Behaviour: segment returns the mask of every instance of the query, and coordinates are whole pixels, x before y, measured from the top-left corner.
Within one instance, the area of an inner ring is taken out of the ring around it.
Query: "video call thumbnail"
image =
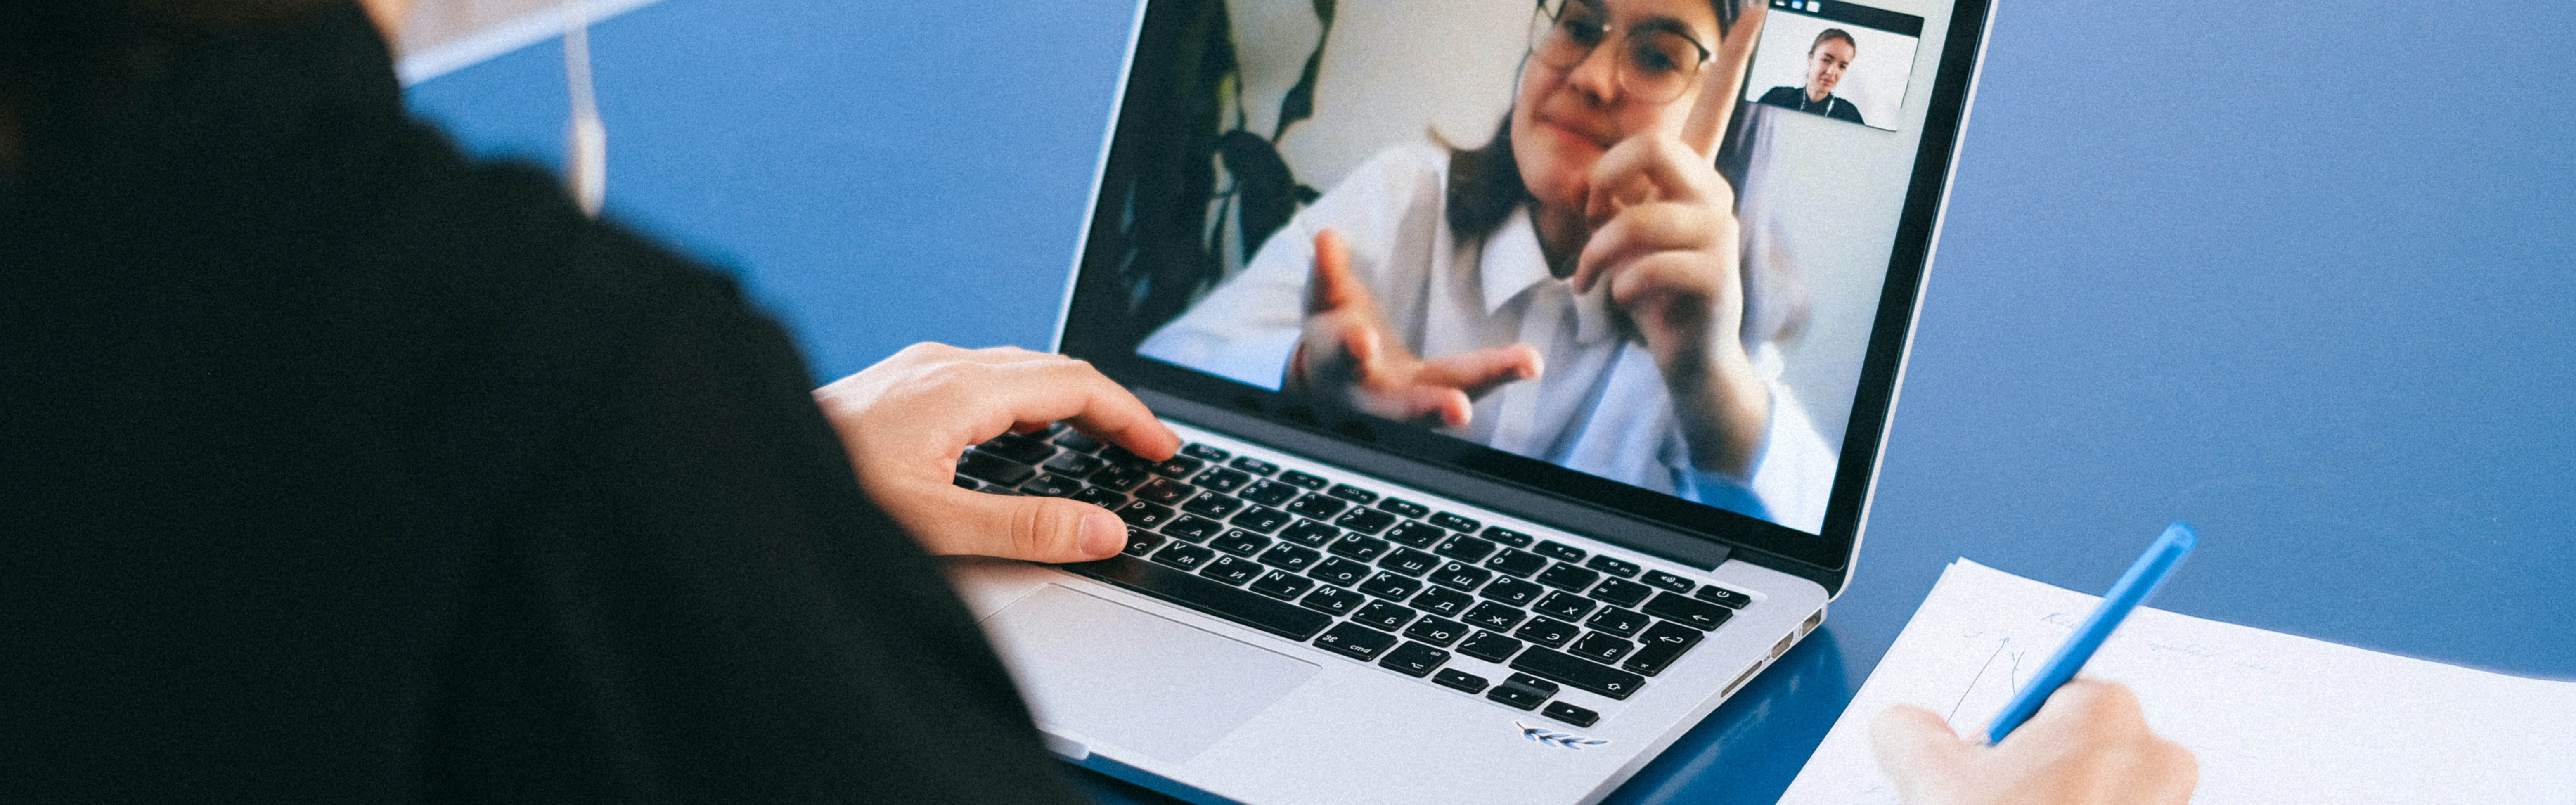
[[[1787,108],[1890,131],[1895,130],[1911,75],[1923,22],[1921,17],[1835,0],[1772,0],[1749,76],[1745,96],[1760,103]]]

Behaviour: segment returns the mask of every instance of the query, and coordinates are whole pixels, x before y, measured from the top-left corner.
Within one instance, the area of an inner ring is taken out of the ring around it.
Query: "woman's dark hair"
[[[72,116],[106,115],[135,100],[140,88],[163,78],[172,46],[211,36],[261,29],[308,19],[321,12],[351,5],[355,0],[0,0],[0,179],[12,175],[43,133],[33,130]]]

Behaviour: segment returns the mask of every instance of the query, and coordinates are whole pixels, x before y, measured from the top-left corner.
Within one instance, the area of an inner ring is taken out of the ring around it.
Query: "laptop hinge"
[[[1159,414],[1320,461],[1335,464],[1703,570],[1712,570],[1732,556],[1733,548],[1714,539],[1519,485],[1502,482],[1384,451],[1353,445],[1334,438],[1269,420],[1139,387],[1135,393]]]

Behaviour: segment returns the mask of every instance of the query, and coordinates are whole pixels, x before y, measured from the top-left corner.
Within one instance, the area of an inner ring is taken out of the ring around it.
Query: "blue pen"
[[[2029,719],[2059,687],[2071,679],[2133,610],[2151,596],[2196,543],[2196,534],[2188,525],[2176,521],[2136,561],[2030,683],[2019,691],[1988,728],[1988,744],[1994,744]]]

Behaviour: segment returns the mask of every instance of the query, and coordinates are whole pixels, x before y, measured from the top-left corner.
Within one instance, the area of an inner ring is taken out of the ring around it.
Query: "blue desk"
[[[1955,555],[2077,589],[2103,590],[2169,519],[2191,519],[2205,536],[2198,555],[2155,604],[2189,614],[2502,672],[2576,679],[2576,271],[2576,68],[2559,46],[2576,32],[2576,6],[2551,0],[2312,11],[2190,0],[2179,3],[2008,3],[1998,19],[1856,579],[1825,627],[1612,797],[1612,802],[1770,802],[1787,783]],[[798,333],[822,377],[839,376],[916,340],[1046,347],[1079,225],[1133,7],[1119,0],[939,3],[906,11],[818,0],[665,0],[596,28],[597,86],[611,141],[609,214],[736,272]],[[422,84],[413,106],[483,154],[557,161],[565,117],[559,51],[549,42]],[[1093,779],[1104,801],[1156,801],[1152,795]]]

